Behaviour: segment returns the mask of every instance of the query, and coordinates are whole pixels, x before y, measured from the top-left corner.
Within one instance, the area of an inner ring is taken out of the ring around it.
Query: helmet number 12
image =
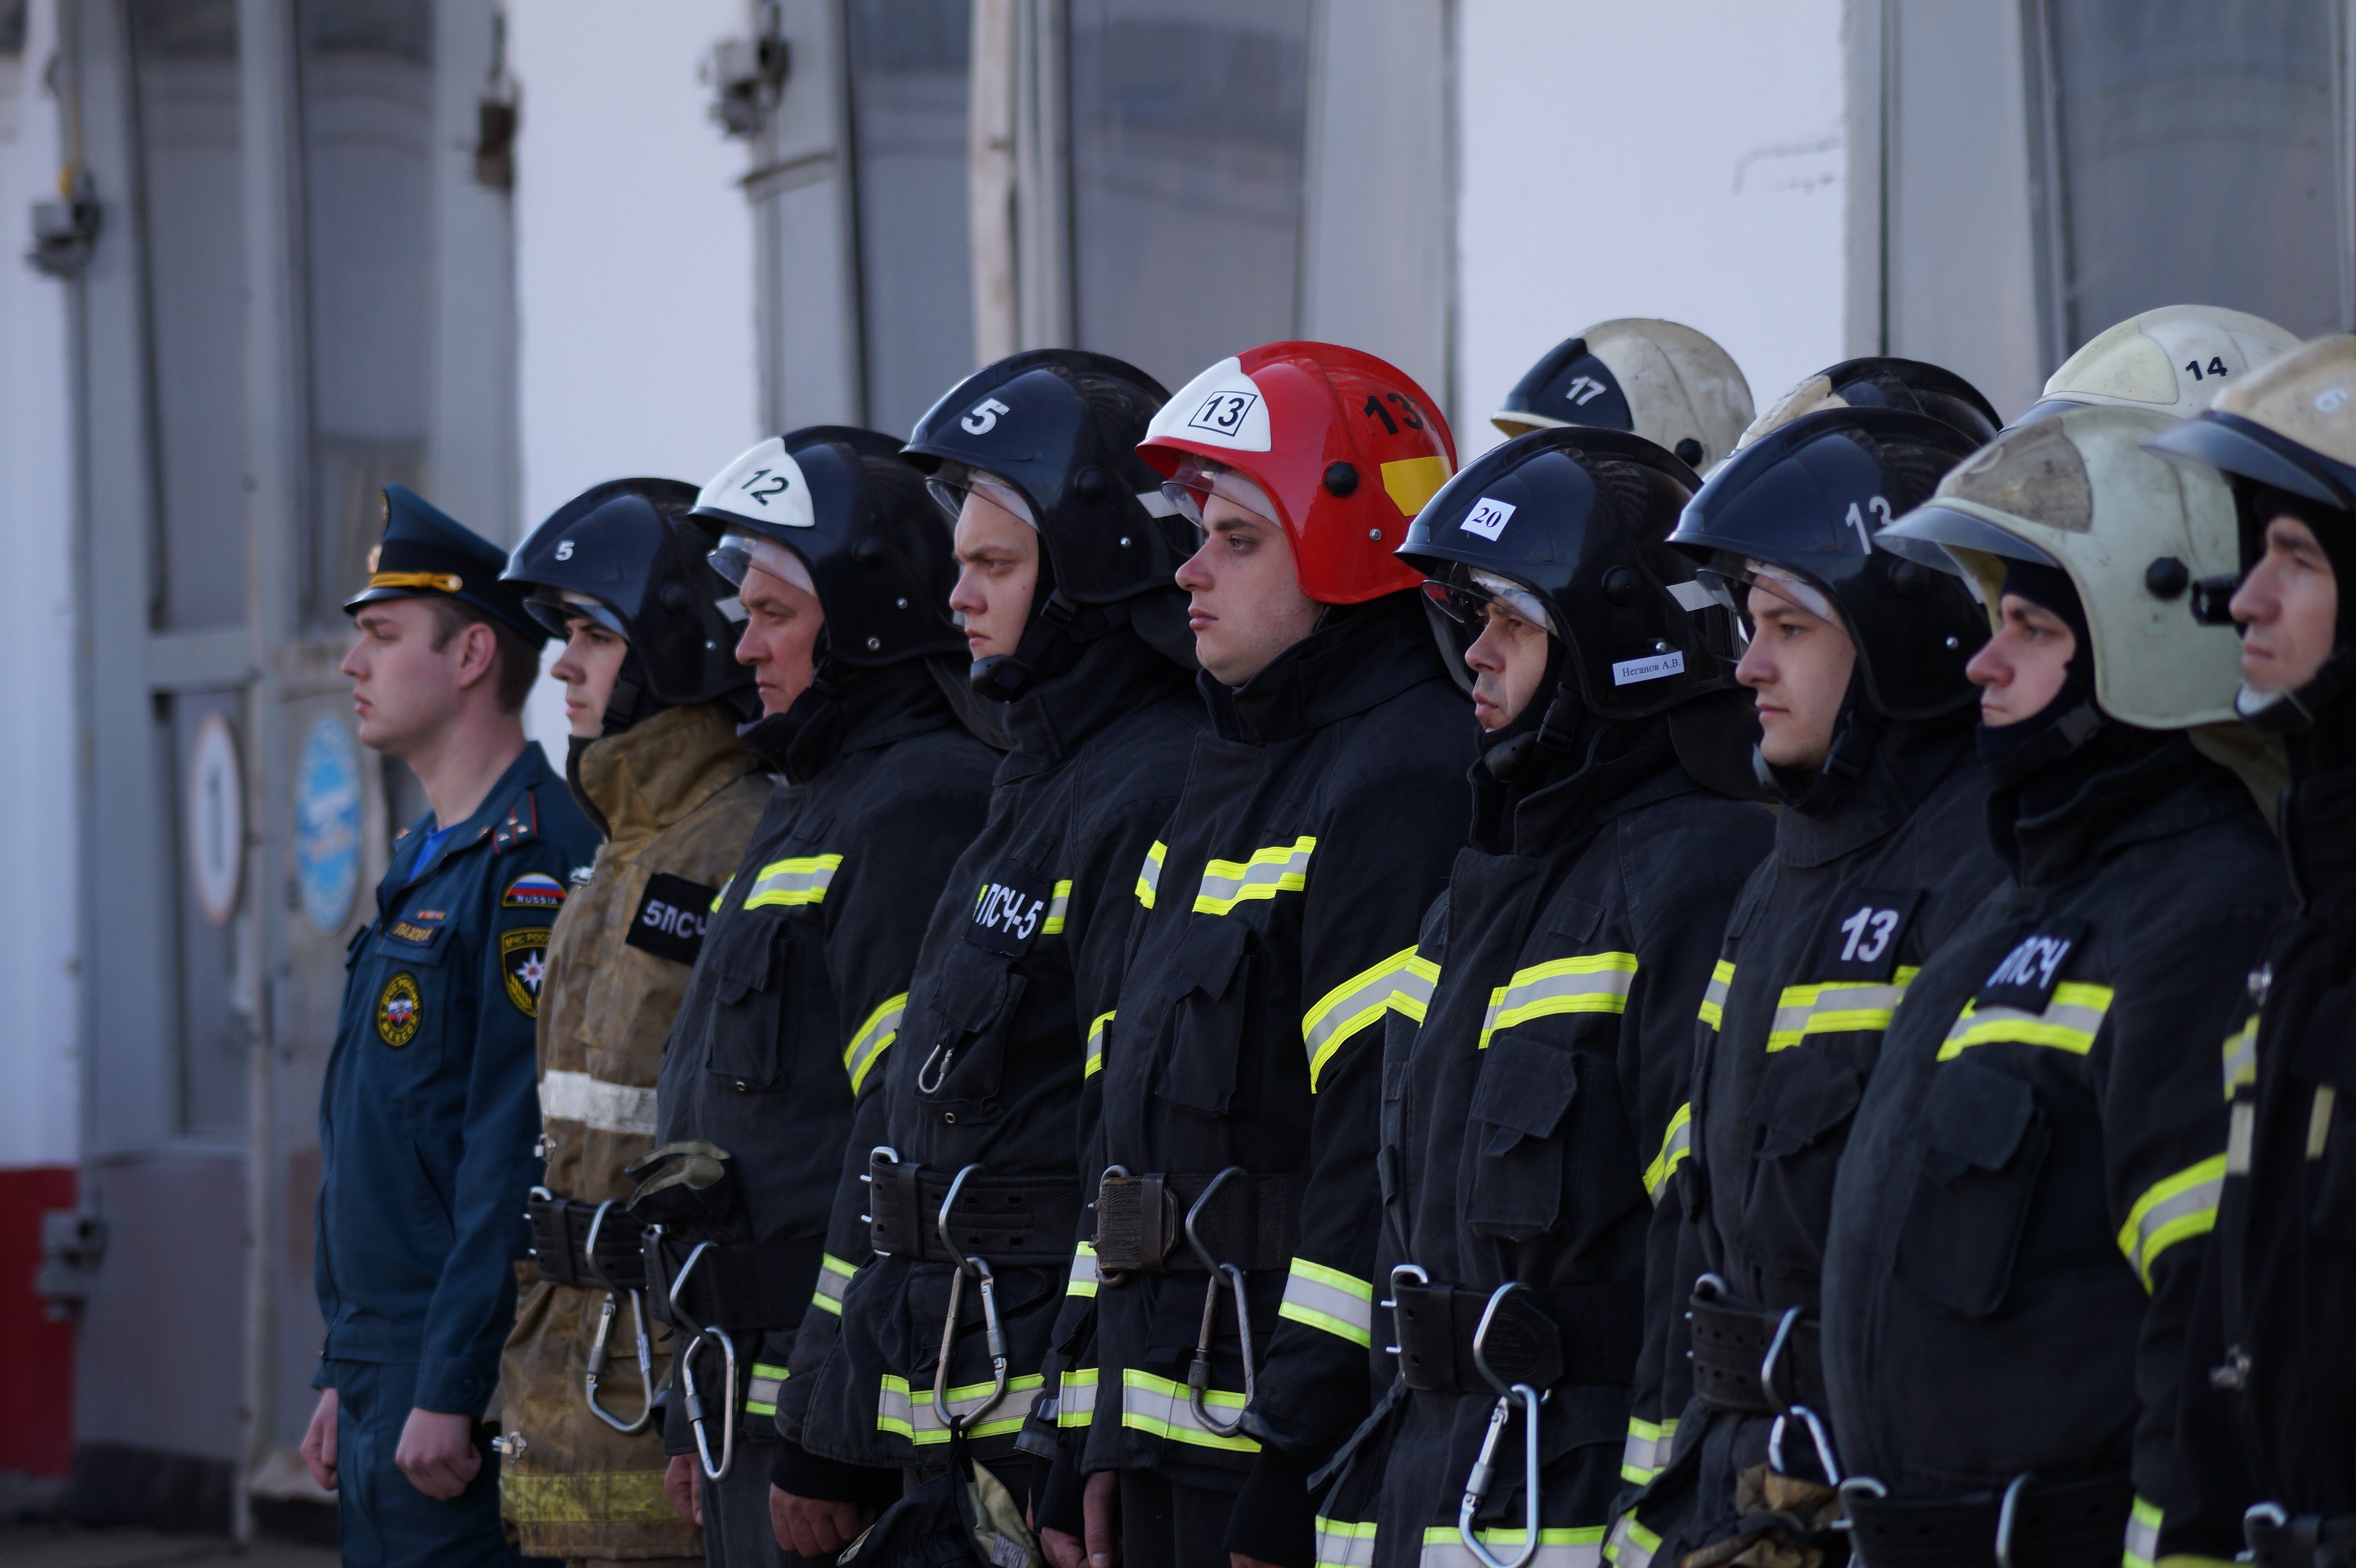
[[[769,468],[761,468],[755,471],[740,486],[740,490],[750,492],[751,497],[766,507],[771,497],[783,494],[789,486],[789,480],[782,473],[775,474]],[[774,478],[774,488],[757,490],[754,487],[765,477]]]
[[[1845,521],[1856,529],[1862,549],[1868,553],[1872,551],[1871,536],[1866,515],[1856,502],[1852,502],[1847,509]],[[1884,497],[1877,495],[1871,497],[1867,504],[1874,520],[1871,526],[1874,529],[1889,526],[1893,516],[1891,507]]]

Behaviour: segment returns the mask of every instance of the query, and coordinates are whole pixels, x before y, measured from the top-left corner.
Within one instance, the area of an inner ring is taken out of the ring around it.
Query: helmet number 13
[[[1398,435],[1402,421],[1408,430],[1420,430],[1426,428],[1413,401],[1397,391],[1379,396],[1368,395],[1362,411],[1367,418],[1379,420],[1389,435]],[[1399,407],[1399,418],[1396,421],[1383,404],[1386,400]]]
[[[1848,507],[1845,521],[1856,529],[1862,549],[1869,553],[1872,551],[1871,536],[1866,515],[1856,502]],[[1873,517],[1872,529],[1886,527],[1892,521],[1892,510],[1885,497],[1876,495],[1866,504]]]

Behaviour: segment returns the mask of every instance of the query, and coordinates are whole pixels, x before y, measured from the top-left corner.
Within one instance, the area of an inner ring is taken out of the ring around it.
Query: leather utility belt
[[[1061,1265],[1068,1264],[1083,1205],[1076,1181],[970,1175],[958,1183],[957,1174],[897,1159],[894,1150],[884,1147],[873,1151],[867,1174],[872,1246],[877,1254],[916,1261],[961,1264],[968,1256],[979,1254],[997,1264]],[[958,1190],[948,1230],[948,1247],[943,1247],[940,1216],[954,1182]]]
[[[532,1252],[541,1279],[573,1287],[624,1291],[644,1288],[646,1279],[640,1249],[640,1224],[618,1200],[594,1204],[556,1196],[544,1187],[534,1187],[528,1200],[526,1216],[532,1232]]]
[[[2356,1563],[2356,1516],[2304,1515],[2293,1518],[2279,1504],[2265,1502],[2248,1509],[2244,1520],[2244,1532],[2254,1568],[2348,1568]]]
[[[1818,1320],[1800,1307],[1780,1309],[1753,1306],[1729,1296],[1717,1275],[1704,1275],[1688,1306],[1695,1394],[1712,1408],[1748,1415],[1786,1415],[1802,1407],[1822,1412],[1827,1408]]]
[[[657,1315],[676,1328],[692,1333],[716,1325],[734,1335],[787,1328],[798,1322],[810,1299],[823,1253],[823,1237],[750,1243],[689,1241],[670,1233],[660,1224],[645,1228],[643,1253],[647,1285]]]
[[[1536,1289],[1524,1288],[1493,1297],[1490,1294],[1430,1284],[1424,1270],[1414,1264],[1400,1264],[1391,1274],[1391,1299],[1383,1304],[1393,1311],[1401,1380],[1413,1391],[1455,1394],[1489,1394],[1498,1385],[1526,1384],[1543,1392],[1566,1380],[1568,1358],[1560,1327]],[[1485,1371],[1475,1356],[1486,1358]]]
[[[2003,1488],[1951,1499],[1893,1499],[1871,1477],[1851,1477],[1840,1488],[1857,1552],[1868,1563],[1919,1568],[2112,1568],[2118,1563],[2133,1499],[2133,1481],[2124,1473],[2070,1482],[2042,1482],[2024,1472]]]
[[[1129,1273],[1217,1274],[1219,1265],[1230,1265],[1246,1273],[1289,1269],[1298,1234],[1298,1211],[1306,1182],[1300,1174],[1258,1175],[1233,1168],[1217,1173],[1132,1175],[1118,1165],[1105,1171],[1096,1203],[1096,1253],[1099,1276],[1106,1285],[1119,1285]]]

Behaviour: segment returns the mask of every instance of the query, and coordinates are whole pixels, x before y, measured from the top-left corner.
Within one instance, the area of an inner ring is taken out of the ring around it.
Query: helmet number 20
[[[1872,551],[1871,536],[1866,515],[1856,502],[1852,502],[1847,509],[1845,521],[1856,529],[1862,549],[1869,553]],[[1874,520],[1872,528],[1888,527],[1892,520],[1892,510],[1885,497],[1876,495],[1867,504]]]

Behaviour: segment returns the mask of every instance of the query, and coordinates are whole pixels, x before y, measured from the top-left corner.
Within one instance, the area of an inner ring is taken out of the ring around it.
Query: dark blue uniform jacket
[[[491,1392],[516,1295],[513,1264],[526,1253],[525,1196],[538,1175],[534,1031],[548,935],[574,868],[591,863],[598,838],[537,744],[530,743],[422,872],[418,863],[431,818],[402,834],[377,894],[377,914],[348,948],[347,987],[320,1105],[321,1181],[314,1275],[327,1329],[324,1361],[416,1362],[415,1406],[443,1413],[478,1414]]]

